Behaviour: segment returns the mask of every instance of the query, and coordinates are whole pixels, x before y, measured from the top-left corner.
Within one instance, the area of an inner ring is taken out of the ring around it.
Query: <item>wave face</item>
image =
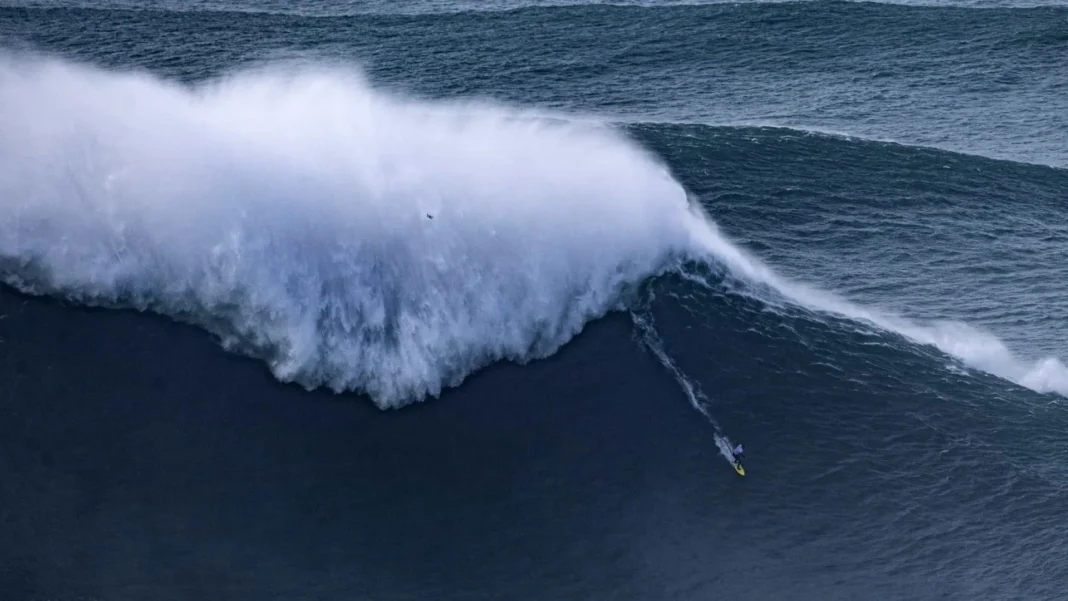
[[[1066,393],[1068,322],[1068,126],[1066,8],[985,10],[828,2],[639,8],[542,6],[507,12],[392,14],[419,3],[378,3],[388,14],[319,18],[238,11],[283,3],[159,0],[151,10],[37,9],[17,0],[0,9],[0,412],[0,545],[0,589],[17,599],[126,598],[134,588],[174,589],[170,597],[251,599],[316,598],[528,598],[637,600],[706,597],[774,599],[801,589],[811,598],[1061,599],[1068,580],[1064,519],[1068,414],[1056,392]],[[329,389],[367,391],[380,408],[396,407],[441,393],[443,400],[384,416],[360,395],[331,395]],[[147,311],[86,311],[16,293],[7,285],[84,304]],[[537,111],[412,99],[488,97]],[[723,463],[735,441],[746,446],[744,479]],[[546,356],[552,359],[491,369],[444,393],[482,365]],[[299,2],[305,13],[358,3]],[[203,330],[214,334],[243,361],[212,346]],[[345,66],[365,61],[369,84]]]
[[[188,89],[145,75],[111,73],[54,61],[8,62],[0,68],[0,192],[4,199],[0,251],[4,281],[25,291],[61,295],[84,303],[155,310],[209,329],[229,348],[264,358],[277,378],[309,386],[365,390],[381,407],[395,407],[456,384],[475,369],[497,359],[523,361],[551,354],[590,320],[619,305],[629,286],[663,269],[679,251],[689,248],[692,227],[702,221],[690,210],[685,193],[658,162],[616,134],[482,106],[412,104],[374,92],[353,72],[304,68],[259,70]]]

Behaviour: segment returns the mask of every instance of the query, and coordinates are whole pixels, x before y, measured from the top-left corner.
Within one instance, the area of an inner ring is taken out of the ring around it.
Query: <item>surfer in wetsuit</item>
[[[738,444],[733,450],[732,452],[735,462],[740,462],[743,455],[744,451],[742,444]]]

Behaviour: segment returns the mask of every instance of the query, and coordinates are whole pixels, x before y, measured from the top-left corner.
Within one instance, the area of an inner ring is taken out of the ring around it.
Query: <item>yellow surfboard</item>
[[[740,463],[736,461],[732,463],[732,464],[735,470],[738,474],[743,476],[745,475],[745,471],[743,467]]]

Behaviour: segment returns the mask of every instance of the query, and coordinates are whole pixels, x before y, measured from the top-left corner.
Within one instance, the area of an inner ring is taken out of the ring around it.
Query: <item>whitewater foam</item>
[[[373,91],[356,71],[321,67],[264,67],[188,88],[146,74],[110,72],[59,60],[0,56],[0,279],[29,293],[60,295],[87,304],[150,310],[201,326],[217,335],[226,348],[263,359],[280,380],[368,393],[380,407],[396,407],[438,394],[481,367],[501,359],[522,362],[551,355],[593,319],[626,306],[630,291],[646,279],[694,258],[723,266],[765,303],[789,303],[872,325],[938,348],[967,364],[1041,392],[1068,394],[1068,368],[1054,357],[1031,364],[1017,357],[996,337],[961,323],[919,324],[783,278],[724,237],[657,159],[611,129],[481,104],[434,103],[405,100]]]
[[[356,72],[324,67],[262,68],[187,89],[145,74],[108,72],[63,61],[19,58],[0,62],[0,156],[0,271],[4,281],[30,293],[61,295],[83,303],[151,310],[202,326],[219,336],[226,348],[264,359],[279,380],[367,393],[382,407],[395,407],[439,393],[485,364],[504,359],[521,362],[551,354],[594,318],[622,305],[631,286],[665,269],[692,245],[693,215],[684,191],[659,162],[618,134],[487,106],[406,101],[373,91]]]

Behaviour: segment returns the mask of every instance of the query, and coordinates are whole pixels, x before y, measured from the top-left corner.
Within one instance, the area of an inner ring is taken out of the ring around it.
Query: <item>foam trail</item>
[[[694,214],[683,189],[657,160],[615,132],[484,106],[405,101],[373,91],[356,72],[311,66],[263,68],[188,89],[145,74],[119,74],[63,61],[0,56],[0,279],[30,293],[58,295],[88,304],[150,310],[199,325],[217,335],[226,348],[264,359],[279,380],[368,393],[380,407],[396,407],[440,393],[482,366],[498,360],[526,361],[550,355],[591,320],[623,305],[636,284],[670,267],[693,246]]]
[[[671,373],[686,395],[691,405],[705,416],[709,423],[713,426],[715,442],[723,457],[729,462],[733,463],[733,444],[722,430],[718,422],[712,414],[712,402],[701,390],[698,383],[687,377],[677,365],[664,348],[662,339],[656,329],[652,314],[647,311],[631,311],[630,315],[638,333],[641,343],[648,348],[663,366]]]

